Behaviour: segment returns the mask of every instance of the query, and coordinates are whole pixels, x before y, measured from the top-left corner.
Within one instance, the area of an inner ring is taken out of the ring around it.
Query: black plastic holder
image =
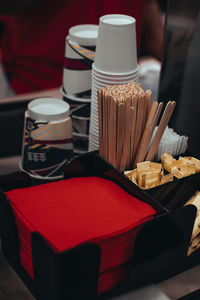
[[[0,186],[2,190],[0,192],[0,233],[2,240],[2,246],[5,257],[32,293],[38,300],[42,300],[46,299],[50,300],[73,299],[80,300],[109,299],[116,295],[126,292],[143,285],[158,282],[164,280],[196,265],[200,264],[200,250],[187,257],[187,253],[197,209],[192,205],[182,207],[183,199],[180,200],[182,206],[178,207],[177,191],[177,184],[184,186],[184,179],[175,184],[174,193],[176,197],[176,204],[177,208],[170,210],[159,203],[159,194],[158,190],[153,190],[157,200],[152,198],[152,190],[148,191],[143,191],[102,159],[97,152],[90,152],[73,160],[66,168],[64,178],[91,176],[97,176],[109,179],[121,186],[125,191],[143,201],[151,204],[158,213],[154,218],[143,225],[136,238],[131,263],[130,275],[128,281],[124,284],[107,293],[98,296],[97,293],[99,270],[101,255],[101,248],[96,244],[88,243],[61,253],[56,253],[42,236],[38,232],[34,232],[31,238],[34,279],[32,279],[20,263],[19,252],[19,240],[13,212],[9,201],[4,192],[15,188],[27,187],[36,184],[26,173],[18,172],[7,175],[0,176]],[[165,193],[165,198],[162,193],[164,186],[161,189],[160,199],[162,197],[162,203],[170,203],[173,197],[171,185],[167,185],[169,193]],[[192,189],[196,189],[199,181],[199,173],[185,179],[185,181],[191,183]]]

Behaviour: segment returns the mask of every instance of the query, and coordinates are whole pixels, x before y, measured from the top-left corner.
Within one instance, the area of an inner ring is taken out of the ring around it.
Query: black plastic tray
[[[145,223],[138,234],[133,251],[130,276],[128,281],[122,286],[108,293],[97,297],[98,273],[101,253],[98,245],[94,244],[85,244],[68,251],[60,253],[55,253],[44,238],[37,232],[32,233],[32,254],[33,260],[34,280],[29,276],[20,263],[19,254],[19,244],[17,231],[12,210],[9,201],[3,192],[16,188],[30,186],[38,183],[34,182],[28,175],[22,172],[18,172],[6,175],[0,177],[0,186],[2,190],[0,193],[0,231],[2,238],[2,247],[5,256],[14,269],[37,299],[59,300],[64,299],[108,299],[113,296],[129,291],[139,286],[153,282],[159,282],[200,263],[200,250],[188,257],[187,252],[189,244],[196,213],[196,208],[192,205],[177,208],[173,210],[169,210],[153,199],[148,192],[142,190],[131,182],[107,163],[99,157],[97,152],[90,152],[74,160],[67,166],[64,176],[66,178],[84,176],[100,176],[111,180],[119,185],[129,193],[141,200],[150,203],[158,211],[158,215],[153,219]]]

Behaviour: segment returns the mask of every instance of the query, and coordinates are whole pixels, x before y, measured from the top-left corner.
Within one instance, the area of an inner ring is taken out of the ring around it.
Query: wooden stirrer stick
[[[135,112],[135,116],[134,125],[133,123],[134,128],[132,128],[132,135],[131,139],[132,137],[131,148],[131,161],[133,162],[136,152],[135,149],[135,141],[136,129],[137,113],[138,97],[134,95],[133,94],[131,102],[131,106],[134,108]]]
[[[116,110],[117,110],[115,98],[113,97],[111,97],[110,110],[111,128],[109,128],[110,132],[111,132],[110,137],[111,142],[110,155],[110,161],[112,165],[116,168],[116,135],[117,137],[116,128]]]
[[[167,104],[162,117],[155,135],[153,140],[146,158],[146,160],[148,160],[152,161],[155,155],[159,145],[160,141],[168,123],[170,119],[172,114],[175,107],[175,101],[171,102],[170,100]]]
[[[147,140],[146,139],[145,152],[145,156],[143,157],[146,157],[147,151],[148,153],[149,145],[150,144],[155,128],[157,123],[162,110],[163,104],[164,103],[160,102],[157,109],[152,122],[150,126],[149,134]]]
[[[102,113],[103,107],[103,93],[102,89],[100,90],[98,90],[98,113],[99,129],[99,154],[102,158],[103,156],[103,120],[102,122],[103,116],[103,111]]]
[[[107,98],[107,117],[106,115],[107,119],[107,140],[108,158],[108,162],[111,163],[112,159],[112,130],[113,130],[112,125],[111,109],[111,102],[112,96],[109,94]]]
[[[130,147],[131,154],[130,165],[129,167],[132,167],[132,165],[134,157],[134,144],[135,138],[136,122],[136,109],[131,106],[130,112],[131,114],[130,118],[131,120],[131,126]]]
[[[147,120],[151,109],[152,103],[152,91],[148,89],[148,90],[145,91],[145,95],[147,106]]]
[[[150,144],[154,131],[158,121],[160,115],[162,110],[163,104],[163,102],[160,102],[157,109],[152,122],[150,126],[150,133],[148,143],[146,146],[146,151],[145,158],[146,156],[146,155],[150,146]]]
[[[107,142],[107,95],[106,90],[103,97],[103,139],[104,159],[106,160],[108,159]]]
[[[127,105],[125,102],[125,121],[124,119],[125,127],[124,129],[125,133],[125,137],[123,143],[123,148],[121,161],[120,166],[120,170],[123,171],[130,162],[130,137],[131,133],[130,116],[130,109],[129,102]],[[131,98],[127,98],[126,101],[127,102],[127,100]],[[129,106],[129,110],[128,108]]]
[[[128,163],[129,165],[131,158],[131,154],[130,150],[131,146],[130,145],[131,129],[131,117],[130,113],[131,105],[131,97],[126,95],[125,96],[125,101],[126,117],[125,122],[126,127],[125,136],[125,141],[124,141],[127,145],[128,152],[127,155],[126,164],[125,169],[127,166]],[[127,132],[127,136],[126,134]]]
[[[137,152],[141,138],[142,134],[143,118],[144,99],[143,96],[139,96],[138,100],[137,111],[136,128],[135,141],[135,145],[134,145],[136,152]]]
[[[158,102],[155,101],[152,106],[146,125],[141,141],[134,161],[134,166],[136,166],[138,162],[142,162],[144,159],[146,155],[148,145],[150,137],[151,125],[153,121],[155,115],[158,107]]]
[[[119,103],[118,106],[117,124],[117,168],[120,168],[120,164],[122,156],[123,147],[124,137],[124,122],[125,124],[124,115],[125,107],[124,103]]]

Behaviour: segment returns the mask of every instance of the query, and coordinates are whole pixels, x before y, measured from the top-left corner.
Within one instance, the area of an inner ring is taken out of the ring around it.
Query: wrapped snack
[[[166,153],[164,153],[161,158],[161,161],[164,168],[166,170],[169,172],[171,172],[171,170],[174,166],[175,160],[170,154]]]
[[[174,177],[175,176],[171,173],[170,173],[166,175],[163,175],[161,178],[160,184],[164,184],[168,182],[173,181]]]
[[[143,189],[149,189],[168,182],[173,181],[175,176],[178,179],[197,173],[200,169],[200,160],[192,157],[181,157],[177,160],[167,153],[163,153],[161,159],[161,163],[146,161],[137,163],[137,168],[128,171],[124,171],[124,175],[130,179],[133,182]],[[170,173],[165,175],[164,171],[165,170]]]
[[[127,177],[133,182],[143,189],[147,189],[155,187],[159,185],[173,180],[173,176],[172,174],[164,175],[162,164],[148,161],[144,161],[146,162],[139,163],[137,164],[137,168],[133,170],[123,172],[125,173],[123,174]]]
[[[189,176],[196,173],[200,171],[200,160],[197,159],[193,157],[182,157],[180,156],[178,160],[174,159],[170,154],[166,153],[164,153],[161,158],[162,166],[163,164],[164,169],[170,173],[172,173],[175,177],[179,179],[185,177],[185,176]]]
[[[194,252],[200,248],[200,235],[196,236],[196,237],[191,243],[189,247],[187,255],[189,256],[190,255]]]
[[[184,165],[186,165],[195,166],[196,170],[196,172],[200,172],[200,160],[197,159],[193,157],[181,157],[180,155],[179,160],[180,160],[182,161]]]
[[[192,233],[190,245],[188,251],[188,255],[192,254],[195,251],[200,248],[200,191],[197,191],[185,204],[184,206],[190,205],[190,204],[194,205],[197,209],[196,219],[195,220]]]
[[[194,205],[197,209],[197,216],[199,216],[200,214],[200,193],[198,190],[185,204],[184,206],[190,205],[190,204]]]

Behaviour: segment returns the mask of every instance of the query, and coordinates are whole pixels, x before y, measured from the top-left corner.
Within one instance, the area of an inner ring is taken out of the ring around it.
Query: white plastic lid
[[[98,34],[98,25],[94,25],[86,24],[85,25],[81,25],[75,26],[70,28],[69,32],[69,36],[70,40],[84,46],[95,46]]]
[[[30,117],[34,120],[43,121],[54,121],[63,120],[69,117],[69,112],[70,108],[69,104],[60,99],[52,98],[39,98],[32,101],[28,104],[28,113]]]

